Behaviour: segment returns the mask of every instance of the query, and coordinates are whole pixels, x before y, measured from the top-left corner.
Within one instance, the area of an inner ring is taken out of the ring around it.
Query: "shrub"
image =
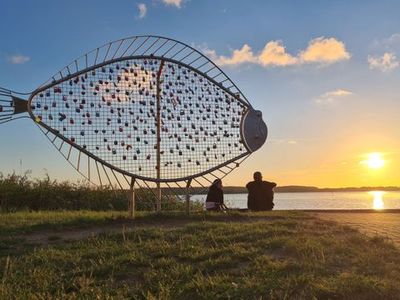
[[[94,187],[84,182],[79,182],[61,181],[53,180],[47,175],[43,178],[30,179],[28,171],[23,175],[10,174],[5,176],[0,172],[0,207],[2,212],[10,212],[22,210],[92,210],[96,211],[113,210],[127,210],[128,206],[127,195],[127,191],[112,189],[112,187]],[[155,197],[152,190],[136,190],[136,210],[154,210],[155,204]],[[175,196],[163,196],[162,201],[162,210],[185,210],[185,203]],[[202,207],[200,203],[192,203],[195,209],[199,209]]]

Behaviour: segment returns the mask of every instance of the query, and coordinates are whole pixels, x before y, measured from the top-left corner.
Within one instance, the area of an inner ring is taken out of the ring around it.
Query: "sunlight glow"
[[[366,164],[370,169],[378,169],[382,168],[385,164],[385,162],[383,158],[381,153],[370,153],[369,155],[368,153],[368,158],[365,160],[360,163]]]
[[[368,193],[373,196],[373,209],[380,210],[380,209],[384,209],[383,195],[386,193],[382,191],[372,191]]]

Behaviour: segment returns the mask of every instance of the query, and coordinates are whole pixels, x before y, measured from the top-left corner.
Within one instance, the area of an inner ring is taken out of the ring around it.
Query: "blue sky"
[[[226,184],[242,184],[242,177],[251,177],[253,170],[260,169],[265,175],[281,184],[303,184],[323,186],[399,185],[400,107],[400,58],[400,1],[255,1],[217,0],[65,1],[37,1],[1,0],[0,5],[0,85],[21,92],[30,92],[71,61],[86,52],[109,41],[134,35],[153,34],[174,38],[197,47],[212,57],[240,88],[256,109],[262,110],[270,132],[266,145],[232,176],[228,178]],[[23,169],[32,169],[35,176],[43,176],[45,170],[53,177],[64,179],[80,178],[50,144],[30,120],[19,120],[0,126],[0,171],[7,173],[20,170],[20,159]],[[380,152],[387,165],[381,170],[372,172],[359,163],[370,152]],[[236,59],[232,55],[234,51],[243,49],[244,44],[251,50],[251,55],[242,52]],[[325,54],[317,55],[318,47],[324,47]],[[328,49],[334,49],[331,56],[325,55]],[[260,56],[267,47],[266,58]]]

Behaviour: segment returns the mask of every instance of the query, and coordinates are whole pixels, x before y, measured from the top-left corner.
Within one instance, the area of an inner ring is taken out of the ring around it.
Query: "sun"
[[[385,164],[385,162],[383,158],[381,153],[369,153],[366,160],[362,161],[362,163],[367,165],[369,169],[378,169],[382,168]]]

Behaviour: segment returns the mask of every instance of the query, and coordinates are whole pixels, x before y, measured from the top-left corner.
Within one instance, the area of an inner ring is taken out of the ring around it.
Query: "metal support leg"
[[[162,80],[161,78],[162,72],[164,65],[164,60],[161,60],[161,61],[158,72],[157,73],[156,81],[157,85],[156,95],[157,103],[156,111],[157,139],[157,167],[156,165],[157,171],[157,179],[159,180],[161,176],[161,136],[160,138],[161,130],[161,88]],[[162,197],[160,183],[158,180],[157,185],[157,197],[156,210],[157,212],[161,212],[161,207]]]
[[[161,187],[159,182],[157,182],[157,197],[156,202],[157,200],[156,206],[156,210],[157,212],[161,212],[161,208],[162,196]]]
[[[130,189],[128,193],[128,202],[129,216],[130,218],[134,218],[135,216],[135,191],[134,186],[135,180],[132,178],[131,180]]]
[[[186,208],[186,214],[189,215],[190,213],[190,190],[191,180],[190,178],[187,182],[185,192]]]

